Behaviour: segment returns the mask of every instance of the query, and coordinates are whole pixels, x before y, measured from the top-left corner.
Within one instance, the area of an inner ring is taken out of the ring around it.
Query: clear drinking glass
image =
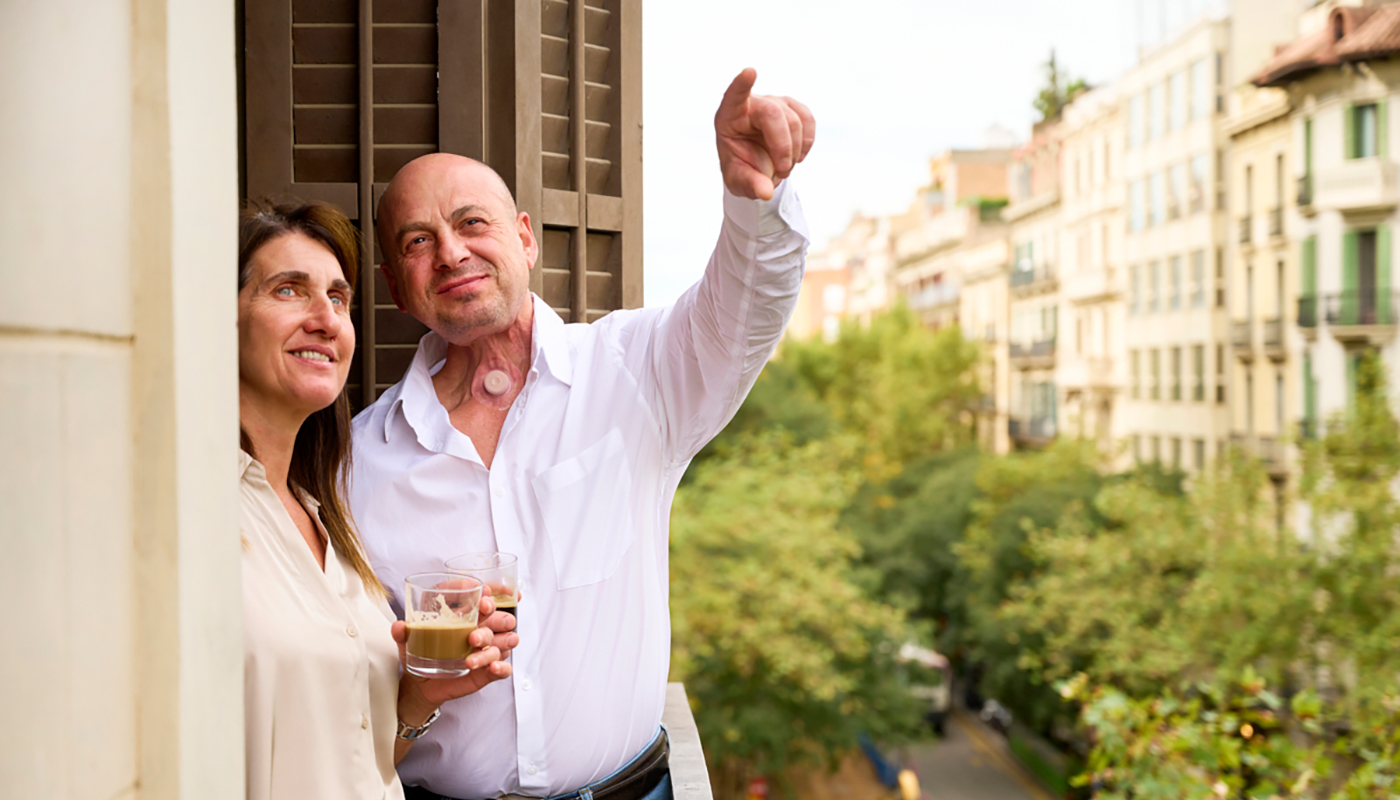
[[[416,675],[442,678],[459,677],[470,673],[464,661],[470,652],[468,637],[477,628],[479,606],[484,584],[479,578],[459,573],[440,572],[409,575],[405,581],[405,613],[408,636],[406,648],[406,669]]]
[[[448,571],[477,578],[484,582],[486,591],[494,599],[497,609],[516,615],[519,597],[517,563],[517,556],[508,553],[489,552],[460,555],[449,559],[444,563]]]

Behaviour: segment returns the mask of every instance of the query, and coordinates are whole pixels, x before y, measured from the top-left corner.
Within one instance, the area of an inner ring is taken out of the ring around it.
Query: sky
[[[1037,116],[1031,104],[1043,81],[1043,65],[1054,48],[1060,68],[1095,85],[1109,82],[1134,63],[1138,39],[1144,27],[1142,6],[1160,2],[1194,5],[1202,0],[870,0],[860,3],[825,0],[707,0],[701,3],[647,3],[643,17],[644,285],[646,306],[668,304],[701,276],[722,220],[722,186],[714,143],[713,116],[725,88],[748,65],[759,72],[755,93],[791,96],[810,106],[818,123],[814,149],[790,179],[800,195],[816,248],[841,231],[854,213],[885,214],[904,210],[928,177],[928,157],[953,147],[980,147],[988,127],[999,124],[1024,140]]]

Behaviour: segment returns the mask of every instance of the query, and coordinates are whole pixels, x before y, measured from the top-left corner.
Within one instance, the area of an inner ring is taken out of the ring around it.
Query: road
[[[1012,760],[1002,740],[972,717],[959,712],[949,717],[942,741],[909,747],[904,754],[918,775],[922,794],[929,800],[1055,800],[1051,794],[1041,787]]]

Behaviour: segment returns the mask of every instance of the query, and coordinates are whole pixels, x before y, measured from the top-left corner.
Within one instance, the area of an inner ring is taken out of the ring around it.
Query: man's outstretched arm
[[[668,452],[677,464],[689,459],[732,418],[782,335],[800,288],[808,236],[799,201],[786,179],[812,148],[816,123],[807,107],[790,98],[752,95],[756,72],[746,68],[730,85],[715,116],[717,151],[725,186],[724,221],[717,244],[703,277],[663,314],[651,343],[649,370]]]

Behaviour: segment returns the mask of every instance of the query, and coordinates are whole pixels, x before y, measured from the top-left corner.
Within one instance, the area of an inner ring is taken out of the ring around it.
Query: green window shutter
[[[1348,353],[1345,360],[1346,368],[1346,410],[1349,415],[1354,413],[1356,404],[1358,363],[1360,356],[1356,353]]]
[[[1344,109],[1344,133],[1345,159],[1355,159],[1358,151],[1357,143],[1356,116],[1355,106],[1348,105]]]
[[[1304,175],[1311,175],[1312,171],[1312,149],[1313,127],[1313,120],[1310,118],[1304,120],[1303,141]]]
[[[1303,362],[1304,415],[1305,421],[1312,425],[1316,419],[1316,386],[1313,379],[1313,366],[1310,354],[1305,354]]]
[[[1305,297],[1315,297],[1317,292],[1317,277],[1316,273],[1317,243],[1316,236],[1310,236],[1302,242],[1300,255],[1301,263],[1301,294]]]
[[[1339,323],[1346,325],[1353,325],[1357,323],[1359,306],[1358,299],[1359,244],[1357,231],[1346,231],[1343,238],[1343,262],[1342,291]]]
[[[1376,228],[1376,307],[1378,324],[1390,324],[1394,321],[1391,316],[1391,259],[1392,243],[1391,228],[1387,225],[1381,225]]]
[[[1388,116],[1387,111],[1387,102],[1382,98],[1376,102],[1376,152],[1379,158],[1386,158],[1388,150],[1387,145]]]

